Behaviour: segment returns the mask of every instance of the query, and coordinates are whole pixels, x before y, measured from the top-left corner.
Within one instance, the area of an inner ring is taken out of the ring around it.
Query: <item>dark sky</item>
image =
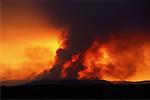
[[[47,13],[50,14],[53,9],[55,13],[54,17],[58,20],[57,21],[64,23],[73,24],[78,26],[79,25],[82,27],[91,27],[96,29],[100,27],[102,28],[106,28],[114,26],[118,26],[122,27],[127,25],[128,26],[141,26],[149,24],[149,19],[150,15],[149,11],[150,9],[148,0],[147,1],[145,0],[59,0],[61,1],[57,0],[54,3],[53,0],[46,1],[42,3],[44,3],[44,7],[47,8]]]
[[[124,33],[123,32],[128,30],[130,31],[134,30],[139,31],[146,31],[145,34],[146,32],[145,36],[149,34],[150,22],[150,9],[148,0],[59,0],[46,0],[43,2],[44,6],[44,10],[45,8],[48,15],[48,16],[52,16],[52,14],[55,20],[57,25],[60,26],[69,25],[68,44],[68,48],[72,51],[81,51],[89,47],[90,43],[92,43],[94,37],[97,36],[103,41],[106,41],[109,35],[113,33],[114,34],[122,35],[125,34],[132,34],[129,32]],[[121,31],[122,33],[117,33]],[[54,12],[54,14],[51,13]]]

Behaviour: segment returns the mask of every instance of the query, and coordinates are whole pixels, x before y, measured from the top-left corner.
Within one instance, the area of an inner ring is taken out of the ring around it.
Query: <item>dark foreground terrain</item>
[[[146,99],[150,99],[150,83],[148,82],[131,83],[125,82],[116,84],[104,81],[79,81],[75,80],[57,81],[52,81],[47,80],[43,81],[37,81],[22,85],[18,86],[1,86],[1,93],[2,99],[30,99],[38,99],[57,98],[86,98],[84,99],[91,98],[123,98]]]

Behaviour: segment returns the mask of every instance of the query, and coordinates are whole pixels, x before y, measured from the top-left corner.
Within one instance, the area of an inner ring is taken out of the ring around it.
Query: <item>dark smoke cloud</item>
[[[150,8],[148,4],[149,4],[147,0],[87,0],[89,1],[81,0],[63,0],[57,1],[59,0],[53,1],[54,0],[51,1],[45,0],[47,6],[44,5],[48,12],[46,13],[51,14],[48,16],[52,16],[51,15],[52,10],[54,14],[53,16],[58,26],[62,26],[69,25],[69,30],[67,39],[68,49],[73,52],[79,51],[83,51],[87,48],[88,48],[92,41],[95,36],[98,36],[102,41],[106,41],[109,35],[114,31],[123,31],[127,29],[139,29],[143,30],[150,27],[150,13],[149,15]]]
[[[70,56],[67,51],[62,49],[58,49],[57,52],[57,61],[56,62],[58,63],[55,64],[50,72],[50,77],[48,78],[55,79],[60,79],[61,78],[60,75],[61,77],[61,72],[63,65],[66,61],[70,59],[69,56],[70,58]]]
[[[130,31],[129,34],[127,30],[131,31],[134,30],[139,31],[144,30],[145,34],[143,35],[148,36],[149,36],[150,21],[150,12],[149,14],[150,9],[149,5],[148,0],[87,0],[89,1],[81,0],[54,0],[56,1],[50,0],[45,0],[39,5],[43,5],[43,8],[46,12],[47,16],[53,16],[53,18],[57,26],[62,27],[66,25],[69,25],[69,27],[67,39],[66,43],[68,47],[67,50],[57,50],[59,51],[58,55],[59,63],[56,64],[52,70],[52,72],[55,73],[59,74],[63,64],[64,64],[66,60],[68,60],[71,55],[71,54],[79,52],[81,53],[91,46],[95,37],[96,37],[103,42],[107,41],[109,36],[112,35],[117,35],[121,37],[123,37],[132,33]],[[60,76],[52,74],[55,76],[53,77]]]

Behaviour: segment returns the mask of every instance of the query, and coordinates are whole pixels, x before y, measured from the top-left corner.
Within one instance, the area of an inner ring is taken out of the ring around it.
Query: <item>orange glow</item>
[[[70,60],[66,61],[64,65],[63,66],[61,73],[62,76],[60,77],[65,78],[67,74],[66,72],[67,68],[71,67],[73,63],[77,61],[79,58],[79,54],[75,54],[73,55],[72,55]]]
[[[74,77],[80,79],[94,79],[114,81],[139,81],[150,80],[150,41],[149,37],[139,36],[137,34],[124,37],[118,37],[112,34],[115,37],[111,37],[108,41],[102,42],[100,40],[96,39],[90,47],[81,54],[72,54],[70,58],[66,62],[66,58],[59,58],[63,59],[60,64],[58,58],[57,62],[57,57],[56,51],[61,48],[65,51],[63,55],[70,54],[72,49],[67,49],[67,45],[73,44],[71,43],[65,43],[67,38],[72,37],[71,33],[67,36],[67,31],[65,34],[64,30],[55,26],[54,21],[49,18],[51,14],[47,17],[41,9],[35,4],[31,4],[19,2],[10,2],[13,0],[7,0],[2,7],[2,17],[0,39],[0,81],[15,80],[30,80],[35,78],[39,75],[44,71],[51,72],[48,70],[52,69],[53,65],[58,63],[58,69],[56,65],[56,71],[61,69],[61,76],[58,72],[60,78],[66,78],[67,76],[71,77],[75,73]],[[69,67],[71,71],[67,73],[67,69],[69,69]],[[75,45],[80,45],[79,43]],[[69,47],[73,46],[68,46]]]
[[[61,47],[61,38],[58,37],[60,36],[55,36],[55,37],[43,40],[42,39],[37,41],[35,40],[20,49],[18,47],[18,43],[13,50],[14,51],[8,51],[7,49],[8,54],[9,54],[8,56],[7,53],[3,52],[2,53],[1,63],[0,66],[1,70],[0,71],[1,75],[0,76],[0,80],[19,80],[28,79],[32,79],[41,73],[45,70],[49,70],[55,62],[56,50]],[[8,44],[9,48],[12,48],[9,46]],[[3,49],[5,49],[4,47]],[[20,55],[20,59],[19,57]],[[3,59],[5,60],[2,60]]]
[[[95,41],[91,47],[85,52],[84,57],[83,65],[85,66],[84,70],[78,72],[78,79],[100,79],[112,81],[139,81],[150,80],[150,74],[149,76],[150,70],[150,45],[148,41],[141,39],[142,40],[136,39],[131,39],[133,38],[125,39],[111,38],[108,42],[104,43],[101,46],[101,43],[97,41]]]
[[[43,13],[36,5],[32,5],[20,2],[18,4],[14,2],[8,1],[3,5],[2,12],[2,18],[0,38],[0,81],[13,80],[18,80],[33,79],[45,70],[49,70],[55,62],[56,50],[64,45],[61,44],[63,43],[62,30],[55,27],[50,19],[48,21],[46,17],[45,17]]]

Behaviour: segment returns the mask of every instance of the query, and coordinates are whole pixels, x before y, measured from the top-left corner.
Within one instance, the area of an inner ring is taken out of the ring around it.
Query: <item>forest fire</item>
[[[2,15],[4,22],[3,20],[3,25],[2,40],[1,45],[2,49],[0,49],[2,53],[0,57],[0,81],[17,80],[28,80],[37,79],[40,75],[44,75],[46,70],[49,79],[59,80],[68,79],[82,80],[86,79],[91,80],[95,79],[97,80],[120,81],[139,81],[150,80],[150,50],[149,27],[149,22],[148,24],[149,17],[148,12],[149,12],[145,6],[131,6],[122,4],[108,3],[98,3],[94,2],[88,5],[88,3],[82,3],[78,2],[74,4],[72,3],[67,3],[41,2],[29,2],[25,3],[18,1],[14,2],[8,1],[3,3]],[[118,10],[119,7],[122,10]],[[142,10],[136,10],[137,8]]]
[[[65,57],[61,58],[56,54],[57,52],[60,48],[66,52],[68,52],[67,50],[67,46],[63,44],[67,41],[65,41],[65,37],[61,38],[61,36],[57,36],[60,38],[54,39],[56,38],[50,39],[53,41],[49,41],[50,44],[45,47],[36,47],[27,49],[25,55],[27,57],[26,61],[20,64],[14,66],[17,68],[13,69],[5,67],[1,70],[1,74],[0,79],[3,80],[18,80],[33,79],[45,71],[47,71],[47,74],[52,74],[51,70],[55,69],[56,70],[60,70],[60,72],[58,71],[54,72],[55,74],[57,73],[58,74],[51,79],[58,77],[61,77],[58,79],[76,79],[80,80],[87,79],[91,80],[96,79],[100,80],[117,81],[140,81],[149,80],[150,78],[149,74],[150,70],[149,65],[150,67],[150,60],[149,62],[150,52],[150,45],[148,39],[140,37],[137,38],[129,36],[128,38],[119,38],[115,37],[115,36],[110,38],[105,42],[101,42],[100,39],[95,39],[91,46],[86,50],[82,53],[73,53],[69,54],[67,53],[64,55],[69,57],[65,58]],[[59,65],[61,69],[59,69],[54,65]],[[61,62],[60,64],[61,59],[65,59]],[[21,66],[21,68],[18,67]],[[62,53],[61,51],[60,54]]]
[[[149,74],[148,74],[150,71],[149,65],[150,66],[149,60],[148,56],[150,55],[149,49],[150,47],[149,42],[141,40],[134,40],[130,38],[128,39],[130,40],[124,39],[111,38],[107,43],[101,44],[96,41],[97,42],[94,42],[92,46],[85,52],[84,57],[83,65],[86,66],[85,69],[79,72],[79,79],[101,79],[111,81],[138,81],[149,80],[150,78]]]
[[[119,37],[121,38],[115,37],[113,37],[109,38],[109,40],[105,42],[101,42],[99,39],[95,39],[93,43],[87,50],[82,53],[73,53],[69,56],[69,55],[70,54],[65,54],[70,57],[68,58],[64,58],[63,56],[64,61],[58,66],[53,67],[53,69],[57,70],[61,70],[56,72],[61,74],[60,75],[58,74],[54,77],[52,78],[61,77],[59,78],[62,79],[66,78],[69,79],[77,79],[82,80],[87,79],[91,80],[96,79],[100,80],[117,81],[140,81],[149,80],[150,78],[149,74],[150,70],[149,66],[149,57],[150,53],[149,50],[150,46],[149,42],[147,38],[140,37],[134,38],[136,37],[129,36],[126,38]],[[57,64],[59,61],[55,63]]]
[[[109,99],[149,99],[150,97],[150,22],[150,9],[148,0],[1,0],[1,4],[0,43],[0,90],[2,91],[1,95],[2,99],[55,99],[59,98],[68,99]]]
[[[63,64],[62,73],[61,71],[62,78],[66,78],[67,74],[66,71],[69,67],[73,66],[73,63],[77,62],[78,59],[79,61],[79,54],[75,54],[73,55],[72,55],[70,60],[65,62],[64,66]]]

